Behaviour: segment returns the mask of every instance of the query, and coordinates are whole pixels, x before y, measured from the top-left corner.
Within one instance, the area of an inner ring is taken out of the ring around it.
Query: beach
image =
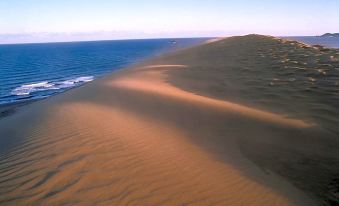
[[[268,36],[249,35],[210,41],[197,46],[162,55],[55,96],[23,106],[17,111],[4,115],[0,120],[0,205],[308,205],[335,205],[339,203],[338,189],[339,183],[339,130],[337,126],[339,122],[338,96],[339,92],[339,51]]]

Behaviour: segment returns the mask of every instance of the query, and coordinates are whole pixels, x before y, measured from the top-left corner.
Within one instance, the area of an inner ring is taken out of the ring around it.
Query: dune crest
[[[136,70],[134,74],[127,77],[118,79],[107,83],[114,86],[123,88],[145,92],[149,92],[170,97],[179,99],[183,101],[189,101],[193,103],[201,104],[206,105],[213,107],[218,108],[227,112],[233,112],[245,116],[263,121],[268,121],[273,123],[296,127],[305,128],[314,126],[314,124],[303,122],[305,121],[294,119],[290,119],[280,115],[248,107],[238,104],[211,98],[198,95],[191,93],[185,91],[175,87],[166,82],[167,77],[165,72],[171,69],[180,68],[184,68],[189,67],[186,65],[153,65],[144,67],[139,70]],[[151,69],[153,68],[153,70],[144,70],[148,68]]]

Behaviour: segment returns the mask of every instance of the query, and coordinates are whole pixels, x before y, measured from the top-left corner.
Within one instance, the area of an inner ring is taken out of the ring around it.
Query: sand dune
[[[268,202],[273,205],[292,205],[294,200],[290,200],[277,192],[247,177],[238,169],[231,165],[225,164],[216,160],[209,154],[187,141],[189,134],[176,127],[122,108],[80,101],[80,102],[63,103],[52,109],[48,118],[41,124],[36,125],[29,141],[16,150],[14,155],[8,158],[2,158],[1,167],[1,187],[2,195],[1,203],[59,205],[68,203],[82,205],[178,205],[182,204],[193,205],[262,205]],[[162,98],[160,92],[172,96],[178,96],[184,99],[188,98],[189,102],[180,104],[191,104],[191,101],[197,101],[198,106],[205,103],[195,99],[190,100],[191,96],[185,92],[170,86],[157,77],[160,73],[156,70],[141,70],[144,72],[134,72],[144,78],[128,77],[104,82],[117,87],[123,86],[129,89],[136,84],[138,89],[145,90],[156,87],[147,99],[153,95]],[[160,106],[155,109],[158,113],[167,108]],[[253,166],[247,165],[247,169],[251,170]],[[140,103],[135,99],[135,105]]]
[[[219,80],[201,73],[199,67],[209,65],[209,72],[219,76],[225,72],[220,73],[214,63],[223,60],[226,66],[227,56],[222,52],[213,58],[203,53],[213,48],[221,52],[220,44],[241,43],[243,38],[247,41],[259,42],[264,37],[249,37],[223,40],[169,55],[117,73],[103,79],[46,100],[32,104],[10,116],[0,120],[0,136],[4,146],[0,154],[0,205],[317,205],[323,197],[311,192],[307,187],[315,184],[306,182],[310,179],[302,179],[295,163],[291,163],[287,169],[274,165],[286,161],[299,160],[299,156],[294,158],[295,151],[310,158],[316,154],[321,154],[326,158],[336,154],[332,149],[338,142],[330,140],[332,134],[322,127],[321,122],[279,110],[265,109],[221,96],[217,99],[212,91],[208,96],[209,88],[203,86],[210,85]],[[291,170],[305,187],[300,187],[290,175]],[[195,84],[187,75],[194,79],[199,79],[199,83]],[[203,78],[209,78],[209,83],[205,85]],[[320,174],[318,180],[328,180]],[[279,40],[265,37],[274,43]],[[304,170],[305,178],[311,172]],[[226,94],[233,99],[232,92]]]
[[[115,86],[135,90],[145,92],[149,92],[154,93],[159,95],[163,95],[175,98],[184,101],[188,101],[192,103],[207,105],[213,107],[219,108],[228,112],[233,112],[237,114],[264,121],[272,122],[285,125],[297,127],[310,127],[313,125],[311,123],[307,123],[301,120],[288,119],[280,115],[275,114],[251,108],[237,104],[229,102],[201,96],[184,91],[174,87],[169,84],[165,82],[166,78],[166,74],[164,73],[164,69],[175,68],[185,68],[189,66],[185,65],[151,65],[143,68],[149,68],[153,69],[148,71],[142,70],[142,72],[138,72],[139,70],[125,78],[120,78],[112,83],[113,86]],[[159,68],[155,71],[153,68]]]

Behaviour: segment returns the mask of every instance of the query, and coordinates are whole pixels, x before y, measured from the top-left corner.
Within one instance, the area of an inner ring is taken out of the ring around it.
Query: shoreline
[[[20,102],[6,103],[0,104],[0,120],[13,114],[19,109],[35,102],[43,101],[45,100],[61,94],[69,92],[71,90],[76,89],[90,83],[94,81],[100,81],[105,78],[115,74],[116,72],[120,72],[120,70],[131,69],[136,67],[139,65],[148,64],[146,63],[152,61],[155,59],[159,58],[158,53],[155,57],[153,56],[145,59],[138,62],[133,63],[129,65],[119,69],[115,69],[115,70],[104,75],[94,77],[94,80],[89,82],[84,83],[80,85],[70,88],[62,92],[55,94],[42,98],[34,99],[19,101]],[[226,38],[220,37],[215,37],[199,44],[183,48],[177,49],[173,51],[170,51],[160,54],[160,56],[169,55],[178,52],[182,50],[189,49],[193,47],[218,41],[225,39]],[[77,42],[49,42],[46,44],[51,43],[79,43]],[[104,41],[125,41],[123,40],[101,40]],[[29,44],[42,44],[40,43],[26,43]],[[93,42],[91,41],[79,41],[82,42]],[[163,38],[166,39],[172,39],[170,38]],[[131,39],[134,40],[140,40],[138,39]],[[92,41],[95,42],[97,41]]]
[[[69,91],[70,90],[75,89],[79,87],[81,87],[86,84],[92,82],[92,81],[88,82],[85,82],[73,87],[64,90],[64,91],[41,98],[36,98],[26,100],[10,102],[0,104],[0,119],[8,116],[12,114],[19,108],[23,106],[28,105],[34,102],[41,101],[43,101],[52,97]],[[130,63],[125,66],[121,67],[119,67],[105,74],[101,74],[94,76],[93,77],[95,81],[99,80],[107,76],[109,76],[116,72],[118,72],[123,69],[130,68],[143,63],[151,60],[160,56],[167,55],[181,50],[188,49],[197,45],[197,43],[192,43],[192,45],[180,46],[179,47],[172,50],[164,51],[163,52],[154,54],[153,56],[147,57],[136,62]],[[196,41],[201,41],[202,39],[206,39],[206,40],[198,44],[203,44],[210,39],[212,38],[210,37],[203,37],[199,38],[162,38],[166,40],[179,39],[196,39]],[[47,43],[46,44],[61,43],[71,43],[94,42],[99,42],[97,41],[81,41],[79,42],[49,42]],[[127,39],[122,39],[124,40],[101,40],[104,41],[131,41]],[[131,39],[133,42],[133,40],[138,41],[144,39]],[[44,44],[46,43],[33,43],[31,44]],[[145,39],[148,40],[160,40],[158,39]],[[44,82],[44,79],[39,81]],[[7,44],[10,45],[12,44]]]
[[[6,103],[0,104],[0,119],[8,116],[14,113],[18,109],[22,107],[38,101],[43,101],[52,97],[69,91],[70,90],[75,89],[89,83],[87,82],[80,85],[66,90],[60,93],[54,94],[50,96],[39,99],[33,99],[16,102],[10,103]],[[301,41],[296,40],[288,39],[290,37],[284,37],[266,36],[268,37],[276,39],[290,43],[294,43],[302,45],[311,48],[330,50],[339,50],[338,48],[327,47],[322,45],[318,45],[308,44]],[[206,38],[207,40],[197,45],[193,45],[188,47],[177,49],[173,51],[168,51],[160,55],[162,56],[166,55],[170,55],[173,53],[179,52],[183,50],[198,46],[215,42],[224,40],[228,38],[232,38],[233,36],[229,37],[199,37],[202,38]],[[94,81],[100,81],[100,79],[104,78],[122,70],[131,68],[159,58],[153,56],[140,61],[141,62],[136,62],[122,68],[115,70],[104,75],[98,76],[95,77]],[[54,43],[65,43],[98,42],[96,41],[80,41],[78,42],[48,42],[45,44]],[[99,40],[102,41],[124,41],[125,39],[121,40]],[[42,44],[40,43],[26,43],[29,44]],[[176,39],[174,38],[163,38],[166,39]],[[130,39],[133,40],[140,40],[138,39]],[[187,39],[191,39],[188,36]]]
[[[321,118],[315,118],[305,109],[313,98],[312,92],[319,93],[324,86],[313,88],[313,82],[308,80],[308,74],[301,73],[296,67],[302,65],[306,58],[302,59],[298,54],[316,55],[320,52],[329,52],[301,46],[292,41],[286,41],[258,35],[250,35],[242,37],[232,37],[180,50],[138,63],[126,69],[121,69],[91,82],[35,103],[5,118],[0,118],[0,134],[12,141],[12,149],[0,154],[0,193],[5,194],[0,200],[1,204],[59,204],[73,201],[82,204],[92,204],[99,198],[109,204],[125,204],[133,202],[148,204],[180,204],[192,202],[203,205],[210,204],[240,204],[312,205],[336,203],[335,190],[327,187],[335,183],[338,141],[332,131],[326,129],[332,125]],[[287,95],[296,96],[302,92],[304,96],[300,106],[297,99],[289,99]],[[292,57],[300,58],[297,63],[280,62]],[[320,99],[317,104],[332,109],[332,105]],[[305,93],[295,88],[311,87],[311,93]],[[19,198],[17,189],[5,189],[14,185],[26,198]],[[295,69],[293,75],[297,80],[292,81],[288,73]],[[332,75],[333,70],[326,70],[326,75]],[[22,128],[16,129],[15,124],[22,124]],[[7,173],[15,182],[8,181]],[[259,79],[257,74],[261,74],[265,78]],[[16,172],[22,167],[21,175]],[[309,70],[312,75],[316,69]],[[34,171],[33,177],[29,171]]]

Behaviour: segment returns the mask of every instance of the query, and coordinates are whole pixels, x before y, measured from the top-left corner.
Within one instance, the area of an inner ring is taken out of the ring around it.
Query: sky
[[[328,32],[339,32],[339,0],[212,0],[88,0],[0,0],[0,43],[48,42],[55,41],[71,41],[113,39],[126,39],[180,37],[207,37],[241,35],[253,33],[281,36],[293,36],[318,35]]]

